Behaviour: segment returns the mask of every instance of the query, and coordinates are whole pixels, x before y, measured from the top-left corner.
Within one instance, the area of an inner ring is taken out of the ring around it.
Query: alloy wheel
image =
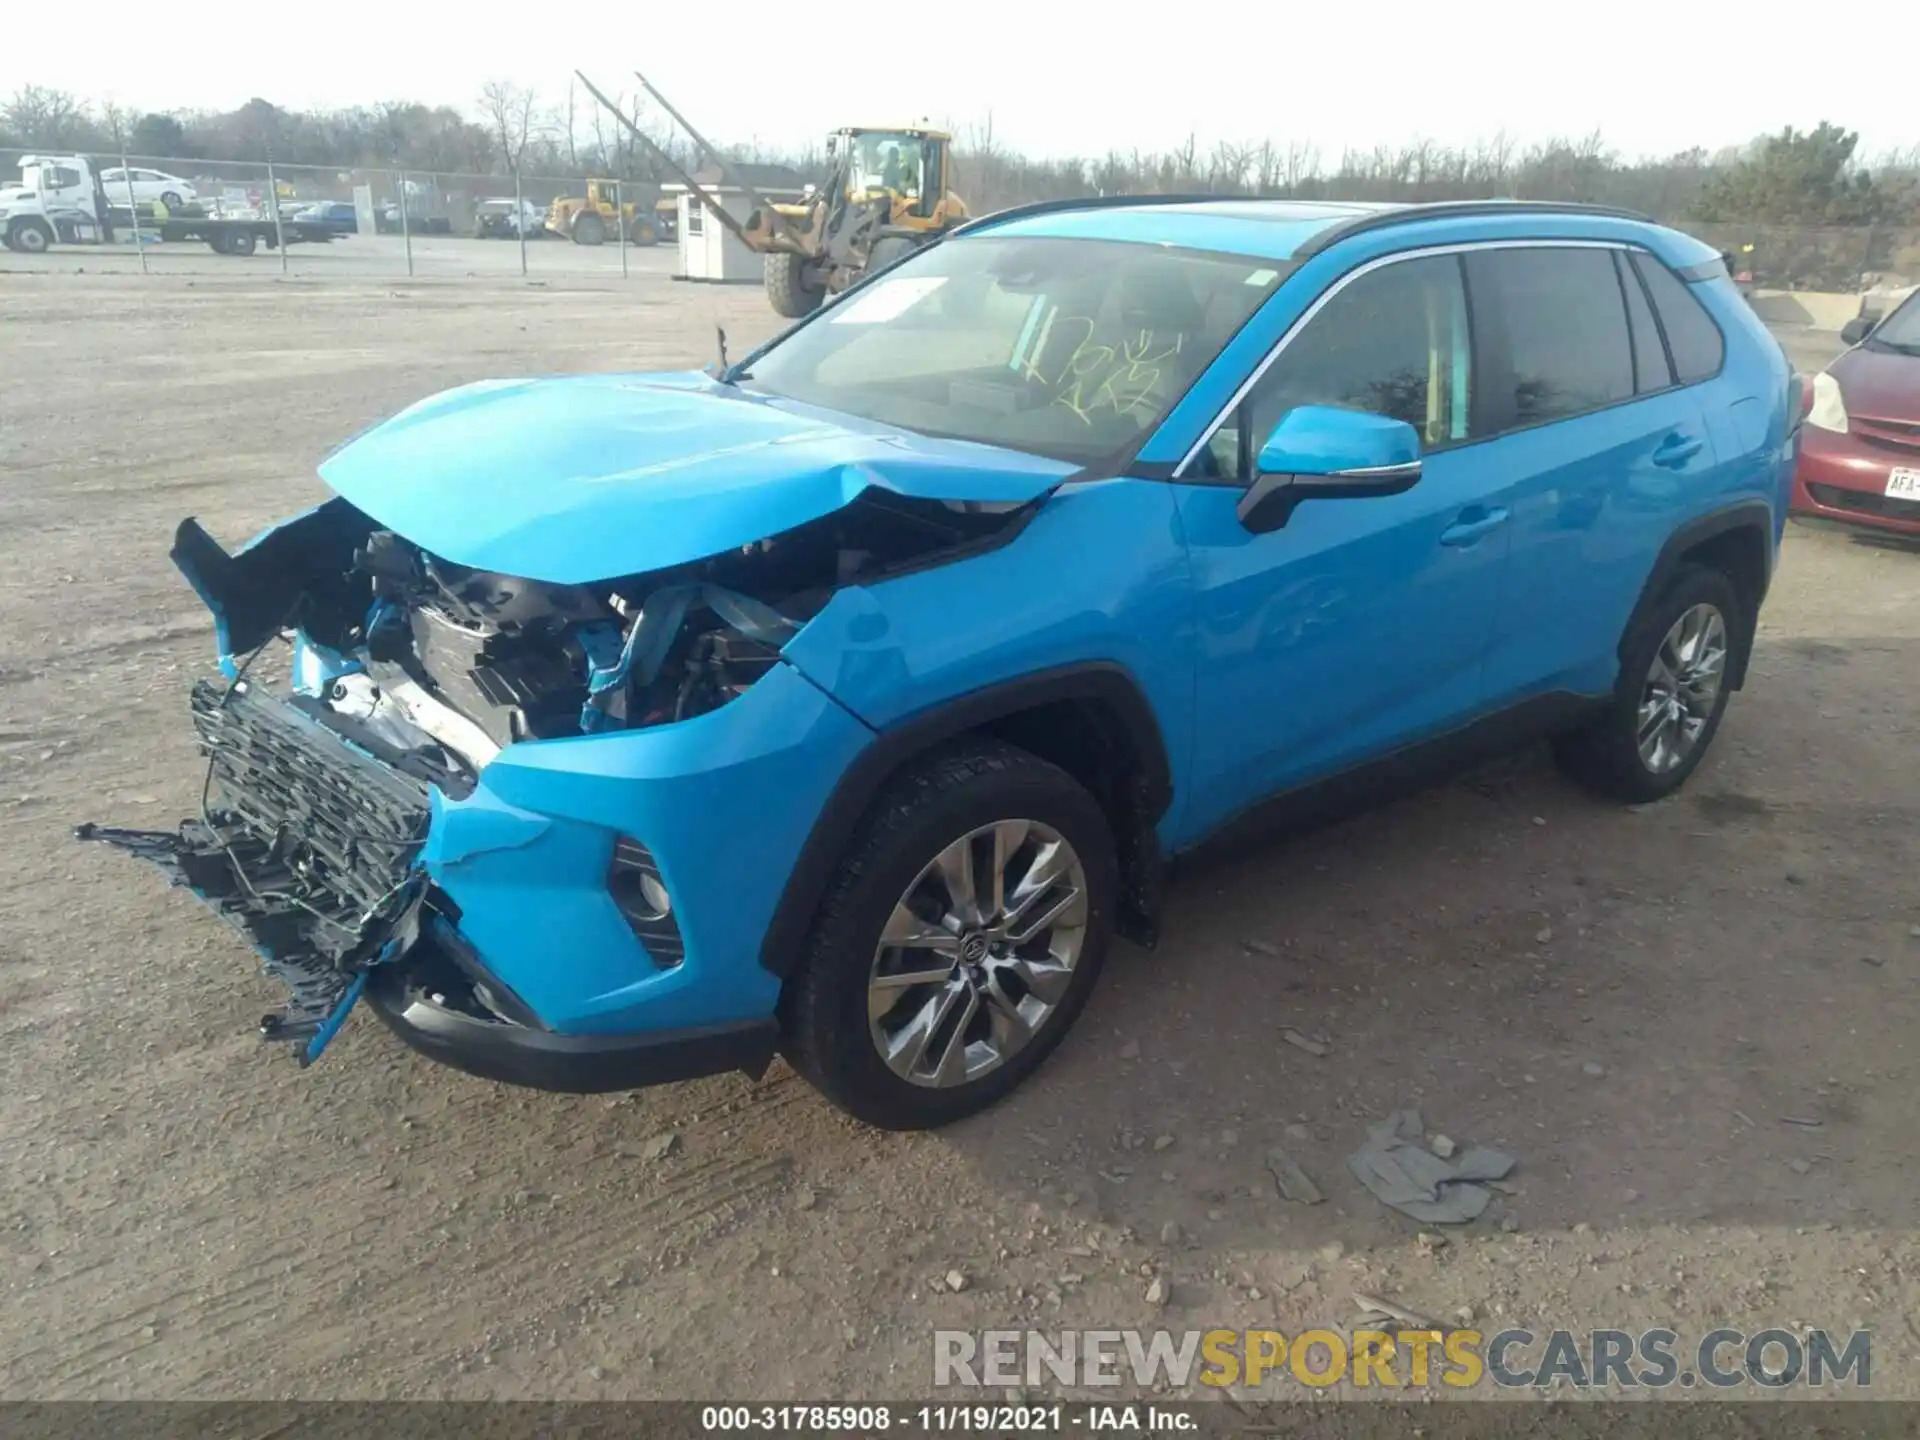
[[[1693,753],[1715,712],[1723,683],[1728,652],[1727,625],[1718,607],[1702,602],[1684,611],[1674,622],[1656,652],[1646,680],[1637,714],[1636,742],[1641,761],[1649,772],[1662,775],[1682,765]]]
[[[1034,1039],[1067,994],[1086,937],[1089,882],[1081,859],[1060,832],[1036,821],[1008,818],[971,831],[945,847],[925,866],[896,903],[877,945],[870,970],[868,1005],[871,1038],[891,1071],[914,1085],[944,1089],[976,1080],[1000,1067]]]

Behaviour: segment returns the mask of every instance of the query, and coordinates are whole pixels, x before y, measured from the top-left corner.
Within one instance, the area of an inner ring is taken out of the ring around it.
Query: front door
[[[1435,255],[1383,262],[1352,277],[1314,312],[1175,487],[1196,590],[1196,749],[1190,802],[1180,829],[1196,837],[1263,799],[1464,722],[1484,705],[1484,667],[1508,554],[1507,496],[1471,447],[1472,362],[1465,289],[1457,255]],[[1234,508],[1251,476],[1251,458],[1282,413],[1303,403],[1340,405],[1406,419],[1423,437],[1423,477],[1400,496],[1303,502],[1277,532],[1255,535],[1241,526]]]

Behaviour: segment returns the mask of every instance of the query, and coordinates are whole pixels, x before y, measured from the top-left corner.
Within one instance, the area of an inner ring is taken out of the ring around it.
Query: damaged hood
[[[325,460],[318,473],[336,492],[383,527],[456,564],[558,584],[586,583],[695,561],[781,533],[845,507],[871,486],[927,500],[1020,504],[1042,497],[1075,469],[1062,461],[972,443],[933,438],[745,391],[693,374],[641,376],[587,376],[483,382],[433,396],[366,432]]]

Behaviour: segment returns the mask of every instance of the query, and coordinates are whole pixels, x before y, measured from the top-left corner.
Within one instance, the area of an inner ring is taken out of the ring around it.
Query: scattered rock
[[[1255,953],[1271,957],[1278,958],[1281,953],[1279,949],[1267,942],[1254,939],[1243,939],[1241,943],[1244,949],[1251,953]]]
[[[1910,938],[1920,939],[1920,924],[1914,924],[1909,927],[1908,934]]]
[[[1330,1046],[1322,1040],[1306,1036],[1296,1029],[1289,1027],[1282,1030],[1282,1039],[1287,1043],[1317,1057],[1323,1057],[1330,1053]]]
[[[1163,1151],[1175,1145],[1175,1137],[1170,1134],[1162,1134],[1154,1139],[1152,1148],[1156,1151]]]
[[[1436,1134],[1431,1138],[1429,1147],[1435,1155],[1443,1159],[1449,1159],[1453,1157],[1457,1149],[1456,1143],[1445,1134]]]
[[[1809,1162],[1800,1158],[1796,1158],[1789,1162],[1789,1168],[1795,1173],[1801,1175],[1808,1174],[1812,1168]]]
[[[1305,1141],[1311,1138],[1310,1132],[1307,1126],[1303,1124],[1295,1123],[1285,1126],[1285,1133],[1288,1138],[1298,1141]]]
[[[1164,1277],[1155,1277],[1149,1285],[1145,1293],[1147,1303],[1156,1307],[1164,1307],[1170,1298],[1170,1288]]]
[[[944,1277],[947,1288],[951,1291],[956,1293],[964,1291],[969,1285],[968,1277],[959,1269],[950,1269]]]
[[[1330,1264],[1338,1261],[1345,1255],[1345,1248],[1341,1241],[1335,1240],[1321,1247],[1316,1253],[1320,1260]]]
[[[1315,1184],[1282,1148],[1274,1147],[1267,1151],[1266,1164],[1275,1181],[1282,1198],[1295,1203],[1313,1205],[1322,1204],[1324,1197]]]
[[[1536,815],[1532,817],[1531,822],[1534,826],[1542,827],[1548,823],[1545,817]]]
[[[658,1161],[667,1158],[677,1152],[681,1140],[676,1132],[664,1132],[649,1139],[638,1147],[638,1154],[640,1158],[651,1161]]]
[[[1122,1060],[1131,1060],[1139,1058],[1142,1048],[1137,1040],[1129,1040],[1123,1044],[1119,1053]]]
[[[1182,1241],[1182,1230],[1176,1221],[1167,1221],[1160,1229],[1160,1240],[1162,1244],[1170,1246],[1178,1244]]]
[[[1232,1148],[1239,1143],[1239,1135],[1236,1130],[1229,1128],[1220,1132],[1220,1144],[1225,1148]]]
[[[1579,1236],[1584,1236],[1592,1233],[1592,1227],[1590,1223],[1582,1221],[1575,1224],[1572,1228],[1572,1234]]]
[[[1583,1074],[1591,1078],[1603,1078],[1607,1072],[1605,1066],[1595,1061],[1584,1062],[1581,1068]]]
[[[1452,1313],[1455,1320],[1463,1326],[1472,1324],[1476,1316],[1474,1308],[1470,1305],[1463,1305],[1454,1309]]]
[[[1449,1243],[1446,1236],[1435,1231],[1421,1230],[1416,1235],[1416,1243],[1422,1250],[1433,1252],[1445,1247]]]
[[[1544,927],[1536,932],[1535,938],[1537,943],[1544,944],[1551,942],[1554,933],[1551,927]]]
[[[813,1210],[817,1203],[817,1193],[810,1187],[802,1186],[795,1193],[795,1204],[798,1209],[805,1210]]]
[[[1512,1216],[1503,1216],[1499,1223],[1500,1231],[1507,1234],[1516,1233],[1520,1228],[1517,1219]]]
[[[1870,966],[1878,968],[1883,966],[1885,962],[1880,957],[1867,955],[1862,955],[1857,957],[1864,963]]]
[[[1790,871],[1785,873],[1784,878],[1787,884],[1799,886],[1805,883],[1804,877],[1796,872]]]

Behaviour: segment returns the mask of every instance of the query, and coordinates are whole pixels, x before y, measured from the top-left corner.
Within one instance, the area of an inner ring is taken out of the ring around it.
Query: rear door
[[[1680,383],[1627,248],[1602,242],[1484,246],[1465,257],[1479,365],[1477,401],[1488,433],[1488,458],[1511,482],[1512,551],[1486,682],[1494,704],[1560,691],[1591,695],[1610,691],[1616,675],[1618,642],[1656,555],[1716,463],[1711,437],[1694,391]]]

